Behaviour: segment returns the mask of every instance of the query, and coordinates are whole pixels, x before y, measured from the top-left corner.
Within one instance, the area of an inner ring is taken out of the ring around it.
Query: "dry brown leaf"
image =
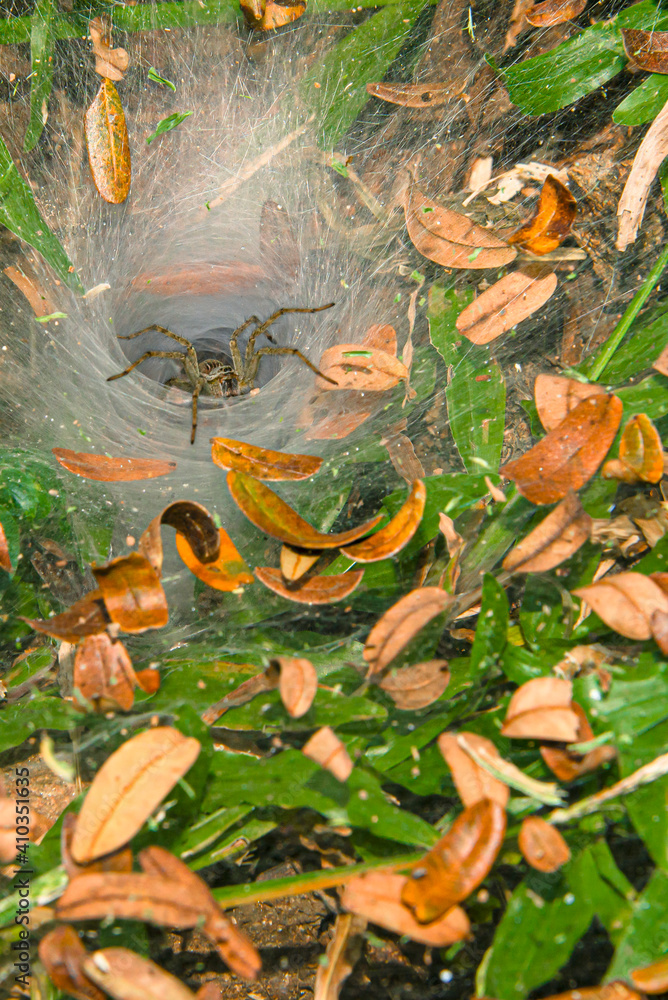
[[[295,583],[309,571],[322,556],[322,551],[316,551],[302,550],[285,544],[281,547],[280,560],[280,566],[281,572],[285,580],[291,583]]]
[[[418,923],[401,901],[402,893],[407,881],[406,877],[391,871],[372,871],[348,881],[341,897],[343,907],[394,933],[405,936],[429,946],[444,947],[466,938],[470,931],[469,920],[464,910],[457,906],[452,907],[439,919],[426,925]]]
[[[425,470],[417,455],[412,441],[408,436],[400,432],[396,432],[392,429],[385,437],[381,438],[380,444],[386,447],[391,462],[396,472],[410,485],[414,480],[424,478]]]
[[[267,31],[276,29],[294,21],[303,15],[306,9],[306,0],[265,0],[243,0],[240,5],[248,25],[255,30]]]
[[[48,932],[39,942],[38,951],[39,957],[55,987],[78,1000],[105,1000],[104,994],[84,974],[82,968],[83,962],[88,954],[75,929],[70,924],[64,924]]]
[[[254,572],[257,579],[276,594],[294,602],[311,605],[316,604],[329,604],[342,600],[353,592],[362,580],[364,570],[350,571],[340,574],[314,576],[305,581],[299,582],[290,586],[286,583],[280,570],[270,567],[257,567]]]
[[[534,393],[536,406],[540,420],[546,430],[551,431],[561,423],[572,409],[589,396],[606,394],[603,386],[543,373],[537,376],[534,388]]]
[[[261,693],[273,690],[278,686],[279,672],[271,664],[265,671],[250,678],[206,710],[202,715],[202,720],[208,725],[213,725],[222,714],[229,709],[245,704]]]
[[[621,32],[625,51],[636,67],[651,73],[668,74],[668,32],[662,31],[622,28]]]
[[[224,913],[214,898],[205,882],[177,857],[161,847],[154,846],[144,849],[138,857],[144,871],[150,876],[158,876],[183,888],[200,910],[202,931],[215,945],[224,962],[238,975],[251,980],[255,979],[261,968],[261,959],[256,949],[248,939]]]
[[[540,748],[541,755],[545,763],[560,781],[569,782],[596,769],[604,763],[613,759],[616,755],[616,749],[609,745],[602,745],[591,750],[585,754],[579,754],[566,747],[544,746]],[[575,713],[579,721],[577,739],[578,744],[593,739],[594,735],[585,712],[579,704],[571,701],[571,708]]]
[[[575,553],[590,536],[592,520],[583,508],[577,495],[571,491],[517,546],[508,553],[503,561],[503,568],[509,572],[545,572],[554,568]]]
[[[621,400],[613,395],[595,395],[582,400],[554,430],[550,432],[523,456],[506,464],[500,469],[500,473],[515,482],[520,493],[533,503],[538,505],[554,503],[564,498],[570,490],[578,490],[592,477],[603,460],[614,438],[620,423],[623,409]]]
[[[350,435],[370,417],[374,409],[374,404],[370,402],[368,395],[351,390],[336,394],[327,392],[319,394],[312,405],[308,404],[302,409],[297,424],[306,431],[304,437],[308,440],[341,440]],[[383,396],[377,395],[376,399],[380,400]]]
[[[318,684],[317,674],[311,662],[307,659],[279,656],[271,662],[269,670],[275,670],[278,674],[278,684],[281,700],[289,715],[293,718],[301,718],[310,708],[316,695]]]
[[[341,987],[352,971],[361,954],[363,941],[362,935],[367,922],[361,917],[350,914],[339,914],[336,919],[332,938],[326,950],[325,962],[320,962],[316,972],[313,1000],[338,1000]]]
[[[319,391],[342,391],[346,390],[382,392],[394,387],[402,380],[408,378],[409,372],[405,365],[392,354],[377,348],[368,347],[360,343],[339,344],[327,349],[321,357],[318,367],[323,374],[334,380],[335,384],[317,376],[316,387]]]
[[[668,153],[668,101],[651,124],[638,149],[617,208],[618,230],[616,249],[623,252],[636,238],[638,229],[641,224],[650,188],[660,166]]]
[[[266,279],[264,266],[239,260],[233,260],[215,263],[203,260],[193,262],[185,267],[174,267],[162,273],[140,273],[131,280],[132,288],[143,293],[160,296],[177,295],[208,295],[219,294],[222,287],[229,293],[250,293],[258,283]]]
[[[593,987],[579,988],[545,998],[545,1000],[643,1000],[642,995],[631,989],[627,984],[619,981]]]
[[[453,780],[458,793],[465,807],[469,807],[484,799],[494,800],[505,810],[510,794],[508,786],[493,776],[473,760],[458,743],[457,734],[445,732],[438,739],[438,747],[452,773]],[[491,740],[472,732],[463,731],[458,735],[465,735],[467,743],[479,752],[484,748],[489,758],[502,760],[497,749]]]
[[[399,710],[414,711],[428,706],[438,699],[446,690],[450,680],[450,673],[447,660],[435,660],[404,667],[396,671],[390,670],[381,681],[379,686],[391,697]]]
[[[152,459],[102,456],[90,453],[81,453],[61,448],[54,448],[52,451],[60,465],[76,475],[93,480],[107,482],[126,482],[151,479],[169,474],[177,468],[177,462]]]
[[[653,364],[653,368],[665,376],[668,376],[668,345],[667,345]]]
[[[138,682],[129,656],[121,641],[112,641],[106,633],[85,637],[78,647],[75,654],[73,683],[75,691],[98,712],[113,710],[130,711],[134,701],[134,689]]]
[[[166,597],[158,575],[147,558],[138,553],[130,553],[101,566],[91,566],[111,622],[119,626],[123,632],[140,633],[166,625],[169,617]]]
[[[570,859],[571,853],[566,841],[555,827],[539,817],[528,816],[523,820],[518,839],[519,848],[526,861],[535,869],[542,872],[549,873],[556,871]]]
[[[419,632],[424,627],[438,615],[445,611],[453,601],[453,597],[436,586],[415,589],[403,597],[390,608],[375,625],[367,638],[363,655],[369,666],[369,676],[382,672]]]
[[[366,563],[379,561],[395,555],[405,547],[418,529],[423,515],[426,501],[426,489],[422,480],[416,480],[412,484],[408,498],[397,513],[384,528],[364,540],[345,546],[341,546],[341,552],[358,562]]]
[[[73,813],[68,813],[63,818],[60,842],[62,864],[70,880],[82,874],[89,874],[97,872],[131,872],[133,867],[133,853],[129,847],[123,848],[86,865],[78,865],[71,856],[71,843],[77,823],[77,816]]]
[[[82,967],[85,975],[116,1000],[194,1000],[194,994],[179,980],[148,959],[144,958],[125,948],[115,947],[97,951],[84,960]]]
[[[535,3],[524,12],[524,16],[529,23],[537,27],[549,27],[563,23],[576,17],[583,12],[588,0],[542,0],[542,2]]]
[[[640,573],[630,571],[621,573],[573,591],[575,595],[585,600],[595,613],[613,630],[631,639],[643,640],[651,638],[650,620],[655,611],[668,613],[668,596],[653,579]]]
[[[100,17],[96,17],[89,22],[89,33],[92,43],[93,51],[96,57],[96,63],[95,70],[100,76],[117,82],[122,80],[129,64],[129,56],[126,50],[122,48],[111,49],[110,44],[110,28],[105,25]]]
[[[16,814],[16,804],[13,798],[2,796],[0,799],[0,862],[7,863],[11,862],[15,858],[17,853]]]
[[[634,986],[643,992],[648,994],[663,993],[668,991],[668,957],[664,957],[649,965],[632,970],[630,974],[630,978]]]
[[[258,479],[277,481],[294,481],[312,477],[322,466],[322,459],[316,456],[287,453],[261,448],[247,443],[215,436],[211,441],[213,462],[221,468],[228,470],[232,469],[246,473]]]
[[[572,684],[569,680],[553,677],[539,677],[531,680],[520,686],[510,700],[501,733],[505,736],[574,742],[578,739],[579,725],[578,717],[571,707]]]
[[[303,754],[317,763],[332,774],[339,781],[343,782],[347,780],[352,772],[353,766],[352,762],[343,743],[328,725],[317,730],[302,748]]]
[[[196,897],[183,885],[175,881],[167,880],[161,875],[133,872],[93,872],[79,875],[70,882],[56,904],[56,916],[58,920],[79,922],[93,920],[130,919],[176,929],[186,929],[201,925],[204,915],[201,908],[201,899]]]
[[[9,552],[9,548],[4,529],[0,522],[0,568],[11,574],[13,569]]]
[[[119,95],[113,83],[108,79],[103,79],[95,99],[85,114],[85,133],[91,172],[96,188],[103,199],[112,204],[120,204],[126,199],[129,193],[131,181],[131,169],[129,139],[123,110]]]
[[[95,590],[90,592],[62,613],[45,620],[22,619],[35,630],[70,643],[76,643],[83,637],[100,633],[104,631],[110,623],[110,619],[106,611],[100,590]]]
[[[535,255],[542,255],[555,251],[569,234],[577,212],[576,200],[567,187],[551,173],[546,178],[541,189],[539,200],[532,218],[526,222],[508,237],[508,242],[522,247]]]
[[[406,224],[409,236],[418,251],[427,258],[445,267],[469,269],[498,268],[511,262],[516,255],[516,250],[487,230],[474,223],[466,216],[443,207],[427,198],[413,182],[407,188],[405,199]]]
[[[72,844],[72,854],[76,862],[85,864],[117,849],[130,840],[176,783],[192,766],[200,752],[200,744],[196,739],[183,736],[177,729],[170,727],[157,727],[136,735],[121,745],[105,762],[97,773],[83,803]]]
[[[462,89],[461,85],[445,84],[395,84],[379,82],[374,82],[366,84],[366,90],[370,95],[395,105],[414,108],[433,107],[442,105],[457,96]]]
[[[466,898],[480,884],[490,871],[503,842],[506,826],[505,809],[495,801],[485,799],[466,809],[457,817],[449,831],[413,869],[402,890],[401,901],[412,910],[419,923],[429,923],[446,913],[452,906]]]
[[[521,271],[517,271],[506,275],[482,293],[468,306],[459,315],[456,322],[457,329],[474,344],[483,345],[491,342],[530,316],[547,302],[557,288],[557,277],[555,273],[538,276]]]
[[[12,266],[4,267],[3,272],[23,294],[26,298],[37,317],[47,316],[59,311],[56,302],[50,296],[30,270],[26,264],[22,263],[21,266],[27,273],[19,268]]]

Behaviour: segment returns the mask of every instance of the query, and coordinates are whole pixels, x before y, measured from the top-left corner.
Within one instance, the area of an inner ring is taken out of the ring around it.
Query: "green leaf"
[[[625,928],[623,936],[618,946],[612,963],[606,974],[606,980],[627,979],[631,970],[651,963],[668,953],[668,873],[658,868],[652,876],[648,884],[634,905],[632,916]]]
[[[624,403],[624,423],[634,415],[643,413],[653,420],[657,420],[668,414],[668,383],[664,377],[657,374],[650,376],[634,385],[630,385],[615,392]]]
[[[509,621],[509,608],[508,599],[502,586],[489,574],[485,574],[482,589],[482,603],[471,652],[470,666],[472,678],[477,679],[497,664],[506,644]]]
[[[10,512],[5,507],[0,507],[0,524],[2,527],[8,547],[9,558],[14,571],[16,570],[17,564],[17,559],[20,549],[20,537],[18,524]],[[3,569],[0,574],[5,575],[5,571]]]
[[[158,73],[152,65],[148,72],[148,77],[151,81],[156,82],[168,87],[174,92],[176,91],[176,87],[174,83],[158,74]]]
[[[511,101],[527,114],[538,115],[554,112],[571,104],[613,78],[624,66],[627,58],[623,48],[621,33],[614,22],[600,22],[550,51],[499,71],[508,90]],[[495,63],[490,58],[489,63],[497,70]]]
[[[568,866],[567,875],[568,882],[574,893],[585,891],[593,914],[597,916],[608,932],[613,943],[617,943],[632,912],[632,904],[635,899],[636,894],[631,884],[617,866],[605,840],[598,840],[587,848]]]
[[[291,718],[283,706],[278,691],[273,691],[260,695],[245,705],[227,712],[221,722],[226,728],[270,732],[313,730],[326,725],[333,727],[347,723],[361,721],[384,721],[387,717],[387,708],[364,697],[347,696],[319,689],[313,704],[307,713],[298,719]]]
[[[445,290],[440,286],[432,286],[429,296],[430,339],[450,369],[446,397],[451,431],[467,472],[498,473],[505,421],[505,382],[500,367],[490,360],[489,348],[472,345],[460,334],[455,325],[458,315],[472,300],[472,292],[459,293]]]
[[[6,226],[10,231],[30,245],[42,255],[48,264],[52,266],[64,283],[75,290],[83,292],[83,288],[65,251],[40,214],[29,186],[23,179],[13,161],[4,140],[0,137],[0,223]]]
[[[146,140],[148,145],[156,138],[174,129],[184,121],[188,117],[194,113],[191,110],[184,112],[176,112],[166,117],[159,122],[155,130]]]
[[[575,605],[568,591],[547,575],[530,574],[527,580],[520,612],[520,622],[524,636],[529,644],[540,649],[549,639],[569,638],[577,613]],[[600,553],[596,558],[600,561]]]
[[[655,863],[668,872],[668,811],[665,806],[668,801],[668,776],[664,776],[638,789],[623,799],[634,827],[644,842]],[[619,748],[620,771],[624,777],[663,754],[668,746],[668,721],[664,721],[640,735],[635,736],[632,743],[620,743]]]
[[[655,118],[668,99],[668,76],[661,74],[652,74],[623,101],[618,105],[613,114],[613,122],[628,126],[636,126],[650,122]]]
[[[68,703],[57,697],[38,695],[31,701],[22,701],[4,707],[0,715],[0,752],[19,746],[27,739],[41,729],[70,730],[81,724],[82,714],[78,712]]]
[[[31,77],[30,118],[24,142],[24,151],[28,152],[34,148],[41,135],[48,116],[48,103],[52,88],[54,45],[53,20],[57,12],[55,0],[37,0],[32,17],[31,42]]]
[[[366,89],[366,84],[383,78],[390,63],[395,59],[408,37],[415,21],[425,5],[426,0],[405,0],[382,8],[339,42],[303,76],[298,86],[299,101],[315,114],[321,134],[321,146],[331,149],[337,144],[369,99]]]
[[[607,384],[623,383],[651,366],[668,343],[668,312],[662,306],[657,315],[657,310],[650,310],[635,320],[622,342],[604,369],[604,379]],[[586,375],[593,370],[599,357],[605,349],[605,343],[579,366],[579,370]]]
[[[550,876],[541,877],[533,873],[515,889],[502,919],[496,931],[491,949],[479,970],[476,984],[478,996],[494,997],[498,1000],[518,1000],[525,997],[538,986],[549,981],[567,961],[575,945],[587,929],[593,916],[591,903],[583,886],[574,893],[562,878]]]

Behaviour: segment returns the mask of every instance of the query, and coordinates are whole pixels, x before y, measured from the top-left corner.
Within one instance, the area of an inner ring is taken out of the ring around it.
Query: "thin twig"
[[[558,824],[563,824],[598,811],[601,805],[616,798],[631,793],[641,786],[668,774],[668,752],[640,768],[610,787],[578,802],[567,808],[554,810],[547,818],[549,823]]]

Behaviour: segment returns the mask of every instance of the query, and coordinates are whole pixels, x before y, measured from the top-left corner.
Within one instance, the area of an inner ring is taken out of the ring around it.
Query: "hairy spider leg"
[[[192,391],[192,417],[191,440],[191,445],[194,445],[197,427],[198,415],[198,398],[202,389],[206,383],[206,378],[201,375]]]
[[[109,381],[115,380],[128,374],[146,359],[155,357],[171,359],[183,361],[185,357],[184,352],[148,351],[143,354],[140,358],[121,372],[108,377],[106,380]]]
[[[292,347],[265,347],[256,351],[251,360],[248,382],[252,383],[256,375],[260,360],[263,355],[283,355],[288,354],[296,356],[316,374],[327,381],[334,385],[338,385],[338,382],[322,373],[319,369],[308,360],[299,349]]]
[[[195,349],[191,342],[185,338],[157,324],[153,324],[135,333],[128,335],[119,335],[117,339],[133,339],[151,330],[155,330],[185,346],[187,352],[154,353],[148,352],[126,370],[113,378],[126,374],[148,357],[167,357],[182,361],[187,376],[194,384],[199,377],[199,368],[197,356]]]

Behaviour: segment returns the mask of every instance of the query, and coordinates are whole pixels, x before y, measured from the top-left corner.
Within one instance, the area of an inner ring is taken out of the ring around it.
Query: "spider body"
[[[333,384],[338,384],[320,371],[297,348],[272,346],[255,349],[255,340],[263,333],[271,343],[275,344],[267,329],[280,317],[288,313],[315,313],[331,308],[335,303],[330,303],[321,307],[305,308],[280,308],[261,324],[257,316],[252,316],[233,332],[229,347],[233,363],[231,367],[215,359],[199,360],[194,346],[188,339],[172,332],[155,323],[133,334],[117,338],[132,339],[154,329],[185,347],[186,351],[148,351],[123,371],[106,379],[111,381],[125,376],[145,360],[154,357],[167,358],[179,361],[183,365],[184,377],[171,378],[166,384],[192,392],[192,421],[191,444],[194,444],[197,427],[198,397],[202,394],[222,398],[245,394],[253,388],[261,357],[265,355],[291,354],[297,357],[313,371]],[[238,345],[238,338],[253,322],[257,325],[250,335],[243,356]]]

